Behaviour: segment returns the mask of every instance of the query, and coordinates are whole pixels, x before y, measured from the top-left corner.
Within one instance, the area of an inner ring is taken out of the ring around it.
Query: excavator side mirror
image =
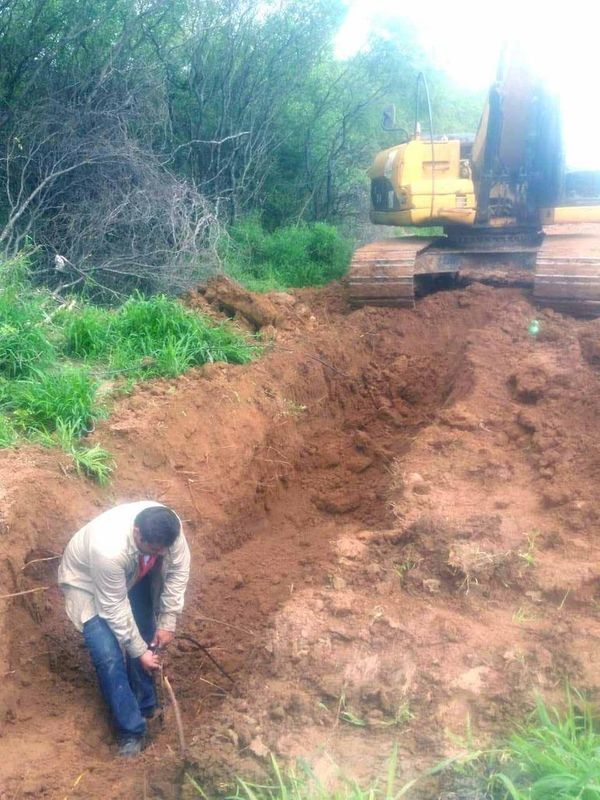
[[[390,131],[395,130],[396,122],[396,108],[394,104],[388,106],[383,109],[381,122],[383,130]]]

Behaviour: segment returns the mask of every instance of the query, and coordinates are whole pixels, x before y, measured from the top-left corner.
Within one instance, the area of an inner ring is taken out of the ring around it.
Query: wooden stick
[[[55,556],[34,559],[25,563],[21,568],[21,571],[32,564],[60,559],[61,558],[60,554]]]
[[[170,682],[167,676],[163,674],[164,683],[170,698],[174,710],[177,730],[178,734],[181,758],[185,760],[187,756],[187,748],[184,734],[181,714],[178,702]]]
[[[220,686],[217,684],[210,681],[199,676],[195,676],[194,680],[199,680],[197,681],[203,682],[215,688],[216,688],[225,694],[229,693],[225,688]]]
[[[48,590],[51,587],[38,587],[33,589],[25,590],[9,594],[0,595],[0,600],[8,599],[37,592]]]

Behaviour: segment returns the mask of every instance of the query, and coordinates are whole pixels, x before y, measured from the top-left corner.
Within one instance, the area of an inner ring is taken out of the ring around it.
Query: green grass
[[[219,325],[183,307],[178,301],[162,296],[147,298],[135,296],[116,309],[98,307],[74,299],[62,304],[47,290],[34,287],[27,279],[27,257],[22,257],[0,264],[0,447],[12,447],[29,440],[48,446],[59,446],[71,455],[76,472],[90,476],[102,484],[108,482],[113,466],[111,456],[98,445],[86,448],[83,438],[94,428],[96,420],[107,415],[111,397],[130,391],[137,381],[155,377],[176,377],[193,366],[219,361],[242,364],[249,361],[261,351],[255,341],[226,324]],[[111,387],[109,394],[99,391],[100,385]]]
[[[226,794],[226,800],[400,800],[405,797],[414,784],[414,780],[398,787],[397,772],[397,752],[395,748],[388,760],[385,774],[367,786],[361,786],[358,782],[346,779],[342,776],[338,777],[336,788],[331,789],[323,785],[306,762],[299,760],[296,766],[283,770],[273,756],[271,757],[270,776],[264,783],[251,782],[238,778],[232,793]],[[199,783],[190,775],[186,773],[186,780],[204,800],[212,800]]]
[[[494,797],[504,800],[600,800],[600,734],[596,728],[590,705],[579,696],[576,702],[569,691],[566,709],[562,713],[555,709],[548,709],[542,700],[538,698],[535,718],[510,737],[507,746],[497,758],[498,765],[491,774],[490,785]]]
[[[535,710],[528,721],[517,729],[502,746],[486,752],[468,752],[454,760],[447,774],[458,795],[489,800],[600,800],[600,735],[591,705],[580,695],[567,689],[565,707],[561,710],[550,708],[538,697]]]
[[[34,368],[51,363],[55,357],[55,349],[52,338],[48,336],[47,324],[48,314],[46,307],[50,305],[48,293],[32,290],[25,278],[26,259],[22,257],[0,264],[0,375],[9,378],[26,377]]]
[[[107,374],[142,378],[157,377],[175,377],[193,366],[220,361],[240,364],[249,362],[258,351],[258,347],[227,324],[218,325],[183,307],[179,302],[163,296],[148,298],[133,296],[121,307],[113,311],[91,307],[78,308],[64,314],[60,320],[65,333],[65,354],[91,363],[102,362],[106,364]]]
[[[279,228],[271,233],[266,232],[256,218],[248,218],[239,222],[230,229],[230,236],[220,249],[226,272],[249,289],[257,291],[282,290],[292,287],[323,285],[344,275],[348,267],[352,249],[351,243],[342,237],[335,227],[322,223],[304,224]]]
[[[7,402],[5,407],[12,411],[15,423],[25,431],[55,431],[59,425],[70,426],[76,436],[81,436],[90,429],[95,419],[103,415],[103,409],[96,401],[97,383],[86,368],[70,366],[65,366],[46,372],[36,370],[29,378],[15,381],[12,386],[12,396]]]
[[[591,705],[580,695],[567,689],[565,709],[559,710],[548,707],[541,698],[537,699],[535,711],[527,722],[519,727],[502,746],[486,751],[466,750],[462,753],[437,764],[418,777],[405,783],[397,778],[397,753],[395,749],[388,760],[385,774],[367,786],[339,777],[334,790],[323,786],[306,763],[299,761],[296,766],[283,769],[272,756],[270,775],[261,784],[238,778],[226,800],[359,800],[397,800],[401,798],[424,797],[425,780],[441,775],[445,793],[429,788],[433,796],[483,800],[600,800],[600,734]],[[187,773],[186,780],[203,799],[213,800],[194,777]]]

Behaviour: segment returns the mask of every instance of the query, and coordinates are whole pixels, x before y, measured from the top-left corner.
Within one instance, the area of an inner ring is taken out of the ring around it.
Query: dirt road
[[[26,562],[59,554],[73,530],[115,502],[151,497],[172,505],[184,519],[194,558],[194,572],[180,631],[202,642],[236,679],[232,687],[188,639],[178,640],[166,665],[181,702],[196,776],[210,794],[236,775],[259,775],[272,751],[281,761],[302,755],[325,781],[334,778],[336,767],[362,780],[379,772],[396,742],[404,779],[459,748],[469,729],[476,741],[488,741],[526,711],[536,690],[559,699],[566,679],[597,696],[600,647],[598,518],[600,321],[584,322],[535,309],[519,290],[476,286],[424,298],[415,310],[347,309],[338,288],[271,296],[279,321],[264,332],[270,343],[263,359],[245,367],[211,365],[178,379],[144,385],[123,402],[94,436],[118,458],[117,477],[110,489],[101,490],[70,474],[55,453],[29,448],[0,455],[0,593],[48,585],[49,589],[0,604],[0,798],[173,798],[181,795],[176,736],[171,716],[134,769],[116,760],[85,651],[66,621],[55,581],[56,561]],[[532,318],[541,321],[538,336],[527,333]]]

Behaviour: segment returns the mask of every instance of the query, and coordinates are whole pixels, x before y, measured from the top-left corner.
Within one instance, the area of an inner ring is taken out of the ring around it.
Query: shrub
[[[333,226],[322,223],[306,224],[282,227],[269,234],[264,231],[256,220],[252,218],[240,222],[231,228],[229,240],[222,250],[225,271],[250,289],[263,291],[323,284],[342,277],[347,269],[351,253],[351,246]]]

